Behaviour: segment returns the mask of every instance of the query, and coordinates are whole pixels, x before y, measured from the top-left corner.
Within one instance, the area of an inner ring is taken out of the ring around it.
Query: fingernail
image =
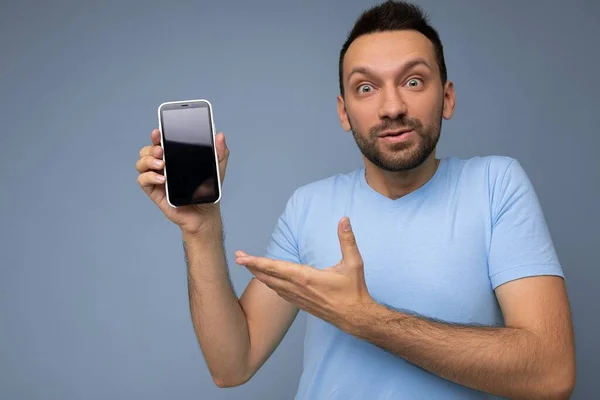
[[[163,175],[159,175],[161,174],[157,175],[157,181],[162,182],[166,181],[165,180],[165,176]]]
[[[349,231],[351,230],[351,226],[350,223],[349,218],[345,217],[343,221],[342,222],[342,230],[345,231]]]
[[[154,166],[157,167],[161,167],[162,165],[162,160],[154,160],[153,163]]]

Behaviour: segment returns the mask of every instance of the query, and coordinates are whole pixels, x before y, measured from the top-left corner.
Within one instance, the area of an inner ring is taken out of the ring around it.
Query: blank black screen
[[[184,106],[178,104],[165,107],[161,111],[167,185],[170,200],[172,204],[178,206],[182,205],[215,202],[218,198],[218,189],[217,174],[215,162],[212,124],[208,107],[204,105],[192,104]]]

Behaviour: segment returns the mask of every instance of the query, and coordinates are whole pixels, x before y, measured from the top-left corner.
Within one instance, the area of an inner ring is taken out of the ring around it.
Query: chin
[[[370,160],[373,164],[382,169],[391,172],[400,172],[412,170],[417,168],[424,164],[431,155],[433,153],[426,154],[422,153],[420,154],[410,153],[408,150],[402,151],[403,156],[397,152],[393,155],[386,156],[380,153],[380,156]]]

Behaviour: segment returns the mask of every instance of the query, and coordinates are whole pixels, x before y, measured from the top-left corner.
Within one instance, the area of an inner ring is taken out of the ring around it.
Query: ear
[[[341,127],[348,133],[351,129],[351,125],[349,121],[347,112],[346,111],[345,102],[342,96],[338,94],[337,99],[337,108],[338,114],[340,121]]]
[[[443,115],[442,113],[444,119],[448,120],[452,118],[454,112],[456,100],[453,82],[448,80],[444,87],[444,98]]]

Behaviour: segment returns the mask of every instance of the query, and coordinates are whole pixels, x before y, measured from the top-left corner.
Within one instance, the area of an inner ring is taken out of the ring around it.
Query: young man
[[[575,383],[574,339],[569,306],[561,268],[532,184],[516,159],[499,156],[435,159],[442,119],[452,117],[456,98],[452,82],[447,80],[442,43],[417,6],[389,1],[365,12],[358,20],[340,54],[338,111],[342,127],[352,133],[364,157],[364,168],[305,185],[294,192],[277,223],[265,258],[236,251],[236,261],[256,275],[238,300],[229,281],[222,240],[222,226],[218,204],[174,209],[166,205],[158,130],[152,131],[152,145],[142,148],[138,164],[140,186],[168,217],[182,228],[189,271],[189,295],[194,328],[215,383],[221,387],[240,385],[250,379],[277,347],[300,309],[308,313],[304,367],[296,399],[481,399],[491,394],[512,398],[569,398]],[[229,154],[223,134],[216,136],[222,177]]]

